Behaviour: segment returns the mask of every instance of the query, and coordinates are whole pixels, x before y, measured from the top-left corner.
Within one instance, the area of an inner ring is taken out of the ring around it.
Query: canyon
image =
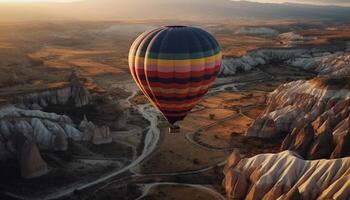
[[[263,70],[265,66],[276,64],[284,65],[314,72],[316,76],[301,80],[290,81],[280,85],[267,95],[266,107],[256,119],[252,122],[243,135],[248,141],[257,138],[267,141],[272,140],[280,140],[278,152],[249,155],[241,154],[242,149],[235,149],[228,159],[224,170],[225,178],[223,182],[228,199],[245,199],[249,200],[266,199],[346,199],[350,198],[349,187],[349,172],[348,168],[350,152],[350,134],[349,130],[350,120],[350,86],[349,69],[350,63],[349,46],[341,50],[320,52],[318,48],[308,49],[293,48],[289,49],[262,49],[254,51],[241,58],[229,58],[223,63],[223,67],[220,73],[223,78],[259,69]],[[290,34],[286,35],[287,41]]]
[[[48,172],[47,166],[40,154],[40,150],[49,151],[67,151],[70,141],[88,141],[94,144],[104,144],[113,142],[110,132],[109,127],[105,126],[97,126],[85,118],[79,125],[73,123],[73,121],[69,116],[46,112],[39,110],[51,104],[56,104],[65,105],[72,101],[74,106],[79,107],[89,104],[91,96],[88,91],[76,77],[70,81],[70,87],[65,88],[34,93],[25,95],[18,98],[18,104],[0,107],[0,150],[1,148],[0,160],[12,159],[17,158],[20,165],[22,177],[27,178],[32,178],[44,175]]]
[[[281,149],[290,149],[296,151],[309,159],[332,158],[336,158],[349,156],[349,149],[346,144],[348,143],[349,113],[350,100],[349,81],[348,77],[335,78],[323,77],[319,77],[306,81],[298,81],[292,82],[282,85],[271,93],[267,102],[268,106],[264,113],[256,119],[246,132],[246,136],[269,138],[274,137],[285,137]]]
[[[254,51],[245,56],[237,58],[225,58],[223,61],[222,67],[219,73],[220,76],[232,76],[240,72],[247,72],[253,70],[257,67],[263,65],[271,65],[276,64],[289,65],[294,67],[298,67],[307,70],[311,70],[316,72],[321,75],[344,76],[349,75],[349,71],[348,67],[350,62],[350,55],[346,48],[344,48],[344,51],[338,50],[334,52],[330,52],[318,49],[318,48],[309,49],[295,48],[288,48],[286,49],[262,49]]]
[[[350,162],[349,158],[338,159],[334,160],[317,160],[309,161],[305,160],[296,153],[292,151],[284,151],[277,154],[262,154],[249,158],[241,158],[238,152],[231,154],[225,169],[226,175],[224,181],[224,185],[227,191],[228,199],[265,200],[272,199],[281,200],[304,199],[348,199],[350,194],[348,189],[350,184],[349,179],[349,168]]]
[[[9,31],[1,32],[0,58],[0,170],[4,172],[0,174],[0,199],[60,199],[64,200],[93,199],[163,199],[203,199],[210,200],[225,199],[225,194],[230,199],[346,199],[348,186],[349,126],[350,101],[349,82],[349,27],[331,23],[297,22],[293,21],[275,22],[195,23],[213,34],[221,44],[224,58],[220,73],[213,86],[208,93],[180,124],[180,134],[168,134],[168,125],[162,116],[148,101],[136,87],[130,76],[126,58],[131,43],[136,36],[146,29],[162,26],[170,21],[149,21],[132,22],[63,22],[19,24],[1,24],[0,27]]]

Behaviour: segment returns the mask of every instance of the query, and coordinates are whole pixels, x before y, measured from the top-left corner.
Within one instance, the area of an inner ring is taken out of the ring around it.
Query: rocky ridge
[[[279,34],[277,38],[281,44],[283,44],[289,47],[299,45],[311,40],[318,39],[315,37],[306,37],[296,33],[292,32],[287,32],[285,33]]]
[[[26,110],[12,106],[11,106],[0,109],[0,160],[4,160],[17,158],[21,166],[22,177],[31,178],[45,174],[48,170],[45,162],[41,157],[39,150],[52,151],[65,151],[68,147],[69,141],[89,141],[95,144],[103,144],[112,142],[112,138],[108,127],[102,126],[95,126],[92,122],[88,122],[86,118],[81,123],[79,127],[75,125],[69,117],[64,115],[58,115],[54,113],[48,113],[37,110]]]
[[[81,131],[83,136],[83,140],[87,141],[91,141],[92,143],[97,145],[102,144],[110,143],[112,142],[112,138],[109,127],[105,126],[97,126],[92,122],[87,120],[86,116],[84,116],[84,120],[80,122],[79,129]]]
[[[315,49],[310,50],[306,49],[288,48],[290,49],[260,49],[252,52],[242,57],[236,58],[227,58],[223,59],[222,66],[219,73],[220,76],[231,76],[236,74],[240,72],[245,72],[250,71],[259,66],[270,64],[276,64],[276,63],[294,66],[307,70],[317,71],[321,75],[326,75],[339,76],[350,75],[350,71],[347,66],[349,66],[350,60],[350,52],[348,51],[330,52],[326,52]]]
[[[287,61],[287,63],[291,65],[296,67],[300,67],[307,70],[312,70],[316,71],[319,75],[338,76],[345,76],[350,75],[350,68],[349,70],[350,62],[350,53],[339,52],[331,54],[331,53],[326,52],[324,53],[320,53],[313,56],[301,58],[296,58],[292,60]]]
[[[274,91],[270,94],[267,102],[268,106],[264,113],[253,122],[246,132],[246,136],[260,137],[262,138],[285,137],[281,149],[283,150],[288,149],[296,151],[301,155],[308,159],[333,158],[345,157],[350,155],[349,137],[350,119],[350,77],[337,78],[319,77],[311,80],[300,80],[281,85]]]
[[[14,105],[10,105],[0,108],[0,160],[3,161],[9,159],[17,159],[20,165],[22,177],[29,178],[40,176],[48,172],[48,166],[40,155],[40,151],[67,151],[70,141],[87,141],[96,145],[109,143],[113,142],[109,127],[105,126],[98,126],[84,118],[79,125],[74,124],[73,120],[68,116],[45,112],[41,110],[49,105],[68,106],[77,108],[88,105],[92,102],[92,97],[89,91],[85,87],[83,82],[77,73],[73,72],[70,77],[68,86],[23,95],[15,98]]]
[[[27,109],[40,110],[50,105],[67,105],[69,104],[75,107],[80,107],[85,106],[90,104],[92,98],[90,93],[84,86],[78,75],[74,73],[69,77],[69,85],[65,87],[61,88],[42,91],[30,93],[31,94],[22,95],[16,98],[15,102],[19,107]]]
[[[268,36],[272,37],[277,35],[280,33],[276,30],[268,27],[243,27],[239,29],[235,32],[235,34],[250,35],[264,36]]]
[[[223,184],[227,193],[228,199],[265,200],[275,199],[280,200],[305,199],[312,200],[335,199],[350,199],[350,193],[349,189],[350,185],[350,158],[326,160],[317,160],[309,161],[303,160],[297,153],[290,151],[286,151],[276,154],[262,154],[249,158],[241,158],[237,152],[232,153],[225,168],[225,177]]]

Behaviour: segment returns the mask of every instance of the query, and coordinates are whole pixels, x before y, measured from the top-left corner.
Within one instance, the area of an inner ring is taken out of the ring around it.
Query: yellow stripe
[[[147,65],[156,65],[164,67],[175,67],[173,66],[180,67],[189,67],[192,65],[198,65],[210,62],[215,62],[219,59],[221,59],[221,52],[218,53],[218,54],[208,57],[206,57],[198,59],[177,60],[175,60],[157,59],[138,57],[136,56],[129,59],[134,60],[135,58],[135,62],[143,66],[145,62]]]

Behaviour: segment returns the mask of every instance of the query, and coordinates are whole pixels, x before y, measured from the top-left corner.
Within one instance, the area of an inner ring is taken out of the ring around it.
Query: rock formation
[[[350,152],[350,146],[347,146],[348,142],[346,139],[350,137],[349,133],[350,121],[350,77],[338,78],[319,77],[307,81],[303,80],[291,82],[280,86],[270,94],[268,101],[268,107],[261,116],[257,118],[247,130],[246,135],[251,136],[264,138],[279,137],[286,135],[281,148],[283,150],[289,149],[297,151],[301,155],[308,159],[331,158],[336,158],[348,156]]]
[[[15,101],[21,108],[37,110],[41,110],[49,105],[65,105],[69,104],[77,107],[81,107],[90,104],[91,100],[91,96],[89,92],[85,87],[77,75],[74,72],[70,77],[69,81],[71,81],[69,85],[61,88],[57,88],[50,90],[41,91],[32,93],[18,97]]]
[[[111,143],[112,141],[112,137],[110,133],[109,127],[105,126],[98,127],[91,122],[89,122],[85,116],[83,121],[80,123],[79,128],[83,133],[83,139],[86,140],[91,141],[92,143],[97,145],[102,144]]]
[[[236,162],[228,162],[225,168],[225,177],[223,184],[226,190],[228,199],[265,200],[277,199],[280,200],[305,199],[312,200],[335,199],[344,200],[350,198],[350,158],[327,160],[318,160],[308,161],[304,160],[297,154],[291,151],[286,151],[276,154],[262,154],[249,158],[240,159],[237,153],[230,156],[230,160],[234,159]]]
[[[70,118],[64,115],[58,115],[54,113],[48,113],[37,110],[26,110],[12,106],[11,106],[0,109],[0,160],[4,160],[12,158],[17,158],[19,162],[22,176],[25,178],[33,178],[44,174],[49,170],[45,162],[41,157],[39,150],[54,151],[63,151],[67,150],[69,141],[88,141],[94,144],[102,144],[112,142],[112,138],[108,127],[104,126],[100,127],[93,124],[85,119],[80,125],[79,130]]]
[[[0,134],[4,141],[10,142],[16,138],[11,137],[16,133],[21,133],[29,139],[33,139],[34,142],[38,145],[40,149],[45,150],[58,150],[62,151],[66,150],[68,146],[67,141],[68,138],[75,140],[81,140],[83,134],[73,126],[75,126],[70,118],[64,115],[59,115],[52,113],[46,113],[41,111],[35,110],[25,110],[11,106],[1,109],[0,110]]]
[[[30,139],[28,139],[24,137],[24,141],[20,143],[17,139],[18,153],[17,151],[19,164],[21,168],[21,176],[28,179],[30,178],[34,178],[39,177],[46,174],[48,172],[48,168],[46,163],[42,158],[38,148],[36,144]],[[21,143],[23,144],[18,144]]]
[[[233,75],[240,71],[249,71],[260,65],[264,65],[273,62],[278,62],[282,63],[294,58],[301,57],[302,55],[307,53],[307,50],[299,49],[259,49],[261,50],[254,51],[242,57],[238,58],[227,58],[223,59],[222,64],[219,75],[224,76],[228,76]]]
[[[337,52],[333,54],[326,52],[324,53],[318,53],[311,56],[305,57],[296,58],[292,60],[287,61],[287,63],[291,64],[292,66],[299,67],[306,69],[311,69],[317,72],[321,75],[336,76],[343,76],[350,75],[350,53],[348,52]]]
[[[283,44],[289,46],[294,46],[299,44],[303,44],[304,42],[316,39],[315,37],[306,37],[296,33],[292,32],[287,32],[278,35],[278,39],[282,45]]]
[[[235,34],[250,35],[264,36],[268,36],[273,37],[279,34],[280,33],[276,30],[268,27],[245,27],[238,29],[235,33]]]
[[[350,75],[350,70],[348,67],[350,63],[350,52],[347,50],[337,52],[333,52],[321,51],[317,49],[311,49],[284,48],[280,49],[260,49],[252,52],[242,57],[236,58],[225,58],[222,63],[222,66],[219,73],[220,76],[229,76],[234,75],[239,72],[244,72],[249,71],[259,66],[269,64],[274,64],[278,63],[293,66],[307,70],[312,70],[322,75],[337,76],[341,76]]]

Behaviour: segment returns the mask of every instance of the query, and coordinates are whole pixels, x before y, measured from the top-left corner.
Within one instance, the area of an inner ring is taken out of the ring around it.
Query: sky
[[[69,2],[80,1],[78,0],[0,0],[0,3],[26,3],[37,2],[35,3],[40,2],[62,2],[64,3]]]
[[[246,0],[249,1],[264,3],[284,3],[288,2],[293,3],[310,4],[321,5],[329,5],[346,6],[350,6],[350,0]],[[242,1],[240,0],[232,0],[235,1]]]
[[[207,20],[212,21],[223,20],[258,19],[256,20],[274,19],[278,20],[289,19],[345,21],[350,22],[350,0],[253,0],[261,3],[243,2],[233,2],[233,0],[0,0],[0,21],[58,20],[135,20],[160,19],[183,20]],[[348,7],[321,6],[305,6],[297,4],[275,4],[286,1],[297,3],[322,4],[340,5]],[[273,4],[263,4],[265,3],[275,3]]]
[[[246,1],[251,1],[263,3],[283,3],[287,2],[296,3],[310,4],[323,5],[331,5],[346,6],[350,6],[350,0],[248,0]],[[24,3],[37,2],[35,3],[42,2],[65,2],[83,1],[81,0],[0,0],[0,3]],[[118,1],[122,1],[126,2],[129,0],[115,0]],[[232,0],[235,1],[242,1],[240,0]],[[163,0],[165,1],[167,0]],[[214,1],[216,0],[212,0]]]

